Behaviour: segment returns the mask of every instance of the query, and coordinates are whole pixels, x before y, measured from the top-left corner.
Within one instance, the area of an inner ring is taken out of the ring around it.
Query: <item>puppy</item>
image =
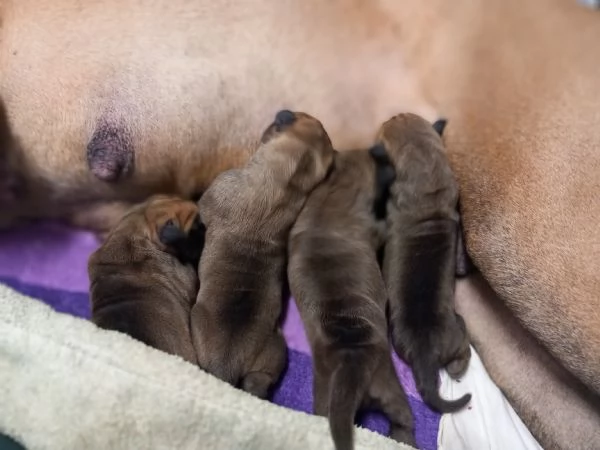
[[[160,195],[151,198],[146,202],[131,209],[109,234],[105,242],[89,259],[88,269],[91,286],[92,320],[101,328],[117,330],[160,350],[180,356],[189,362],[196,363],[189,326],[190,311],[198,291],[197,266],[204,240],[204,229],[199,220],[198,208],[195,203],[174,197]]]
[[[390,324],[394,349],[412,366],[417,387],[425,402],[432,408],[440,412],[453,412],[465,406],[471,399],[470,393],[454,401],[443,400],[438,394],[438,369],[445,367],[450,375],[456,378],[465,372],[470,358],[470,349],[464,321],[453,309],[455,279],[456,249],[459,217],[457,211],[458,187],[444,152],[438,122],[434,126],[415,114],[401,114],[385,122],[378,133],[378,144],[370,149],[373,158],[393,161],[396,172],[396,179],[390,188],[387,212],[387,238],[384,250],[383,271],[390,301]]]
[[[201,285],[191,318],[192,334],[199,365],[210,373],[259,397],[266,398],[271,385],[277,381],[285,365],[287,349],[278,324],[280,317],[288,235],[310,191],[325,178],[331,165],[334,152],[329,138],[320,122],[307,114],[285,110],[277,113],[274,121],[263,134],[261,144],[245,168],[221,173],[199,201],[202,222],[207,226],[206,244],[199,270]]]
[[[366,149],[337,153],[335,161],[335,168],[329,178],[312,193],[291,232],[288,274],[292,294],[296,300],[312,349],[314,365],[314,413],[329,417],[330,429],[337,450],[353,448],[353,425],[356,412],[362,406],[372,406],[382,410],[391,421],[391,437],[414,446],[413,420],[406,396],[398,380],[392,364],[386,317],[387,294],[377,260],[377,251],[383,242],[385,221],[377,222],[377,216],[384,218],[385,193],[394,176],[393,167],[384,165],[377,166]]]

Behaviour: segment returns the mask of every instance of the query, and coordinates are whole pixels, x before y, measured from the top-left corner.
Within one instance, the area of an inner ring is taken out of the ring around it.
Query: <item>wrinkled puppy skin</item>
[[[413,114],[401,114],[385,122],[378,133],[377,144],[371,151],[377,153],[385,151],[393,162],[396,170],[396,181],[391,185],[387,211],[387,239],[384,251],[383,271],[390,302],[390,324],[394,348],[412,367],[418,389],[424,400],[431,408],[440,412],[452,412],[462,408],[470,401],[471,395],[467,394],[457,400],[449,401],[441,398],[438,389],[438,370],[445,367],[451,376],[458,377],[466,370],[470,357],[469,343],[463,319],[455,313],[453,306],[456,264],[456,249],[459,217],[457,208],[458,186],[447,160],[439,133],[429,122]]]
[[[393,368],[386,316],[387,294],[377,260],[377,252],[385,236],[385,221],[376,219],[381,212],[379,204],[386,199],[389,185],[394,180],[394,169],[384,161],[376,161],[366,149],[336,153],[334,169],[326,181],[313,191],[292,230],[290,237],[288,274],[292,294],[296,300],[312,349],[314,365],[314,413],[329,417],[330,427],[336,449],[353,449],[353,425],[357,410],[362,407],[374,407],[385,413],[391,421],[391,438],[414,446],[413,418],[404,392]]]
[[[157,195],[130,210],[109,234],[102,246],[90,257],[88,268],[91,285],[92,321],[102,328],[120,331],[152,347],[179,356],[192,363],[197,363],[189,326],[190,312],[198,291],[197,267],[204,241],[204,228],[199,219],[198,207],[195,203],[170,196]]]
[[[218,176],[199,201],[202,222],[206,225],[206,242],[199,270],[201,286],[191,317],[192,335],[199,364],[205,370],[223,380],[261,398],[267,397],[271,386],[278,380],[285,366],[287,348],[279,327],[279,321],[282,308],[282,292],[289,232],[308,195],[326,176],[332,163],[334,151],[329,138],[319,121],[302,112],[280,111],[264,133],[259,148],[244,168],[225,172]]]

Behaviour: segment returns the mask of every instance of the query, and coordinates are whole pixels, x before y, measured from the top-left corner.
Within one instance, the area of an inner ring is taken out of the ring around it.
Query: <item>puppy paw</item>
[[[272,378],[269,374],[262,372],[251,372],[244,378],[241,386],[243,390],[259,398],[265,399],[268,395],[270,387],[272,383]]]
[[[469,364],[470,358],[470,352],[469,355],[465,357],[458,358],[449,363],[445,368],[448,374],[451,378],[455,380],[461,378],[465,374]]]
[[[406,444],[411,446],[418,449],[416,442],[413,432],[405,427],[396,426],[392,424],[390,428],[390,438],[398,442]]]

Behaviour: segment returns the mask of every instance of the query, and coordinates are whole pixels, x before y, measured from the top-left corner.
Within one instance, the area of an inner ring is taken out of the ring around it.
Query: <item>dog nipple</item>
[[[89,168],[94,175],[102,181],[113,182],[125,177],[133,171],[134,161],[134,153],[131,136],[124,128],[116,127],[111,125],[103,124],[97,127],[90,141],[87,146],[87,158]]]

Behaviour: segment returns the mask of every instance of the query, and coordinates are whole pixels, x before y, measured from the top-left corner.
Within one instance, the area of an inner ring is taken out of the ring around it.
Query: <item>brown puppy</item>
[[[220,175],[201,198],[200,203],[202,221],[207,227],[206,244],[199,270],[201,286],[192,314],[192,335],[199,365],[212,374],[261,398],[267,397],[270,386],[279,378],[285,364],[286,346],[278,325],[280,315],[288,234],[310,191],[325,178],[333,159],[333,149],[328,136],[320,122],[308,115],[284,110],[276,114],[275,121],[263,134],[262,143],[245,168],[226,172]]]
[[[353,448],[353,423],[357,409],[363,406],[374,406],[382,410],[391,421],[391,437],[399,441],[414,445],[413,420],[406,396],[398,380],[392,364],[386,317],[387,295],[376,256],[383,239],[385,222],[375,220],[387,186],[394,179],[393,167],[377,166],[367,150],[355,150],[336,154],[334,169],[330,177],[311,194],[290,235],[290,255],[288,274],[292,294],[296,300],[312,349],[314,364],[313,398],[315,414],[329,416],[332,437],[338,450]]]
[[[195,203],[168,196],[154,196],[145,203],[131,209],[110,233],[104,243],[90,258],[88,268],[91,285],[92,319],[99,327],[120,331],[153,347],[182,357],[190,362],[196,363],[189,327],[190,310],[198,290],[197,265],[204,239],[204,230],[199,221],[198,207]]]
[[[464,407],[471,399],[470,393],[454,401],[446,401],[439,396],[437,383],[439,369],[445,366],[451,376],[458,377],[466,370],[470,356],[469,343],[463,319],[455,313],[453,305],[454,295],[457,238],[459,217],[457,212],[458,186],[446,158],[438,130],[422,118],[413,114],[401,114],[383,123],[378,136],[378,144],[370,150],[375,158],[391,158],[395,167],[397,179],[391,186],[387,214],[387,239],[384,251],[383,271],[390,298],[390,321],[393,343],[396,350],[412,367],[418,389],[426,403],[439,412],[452,412]]]

